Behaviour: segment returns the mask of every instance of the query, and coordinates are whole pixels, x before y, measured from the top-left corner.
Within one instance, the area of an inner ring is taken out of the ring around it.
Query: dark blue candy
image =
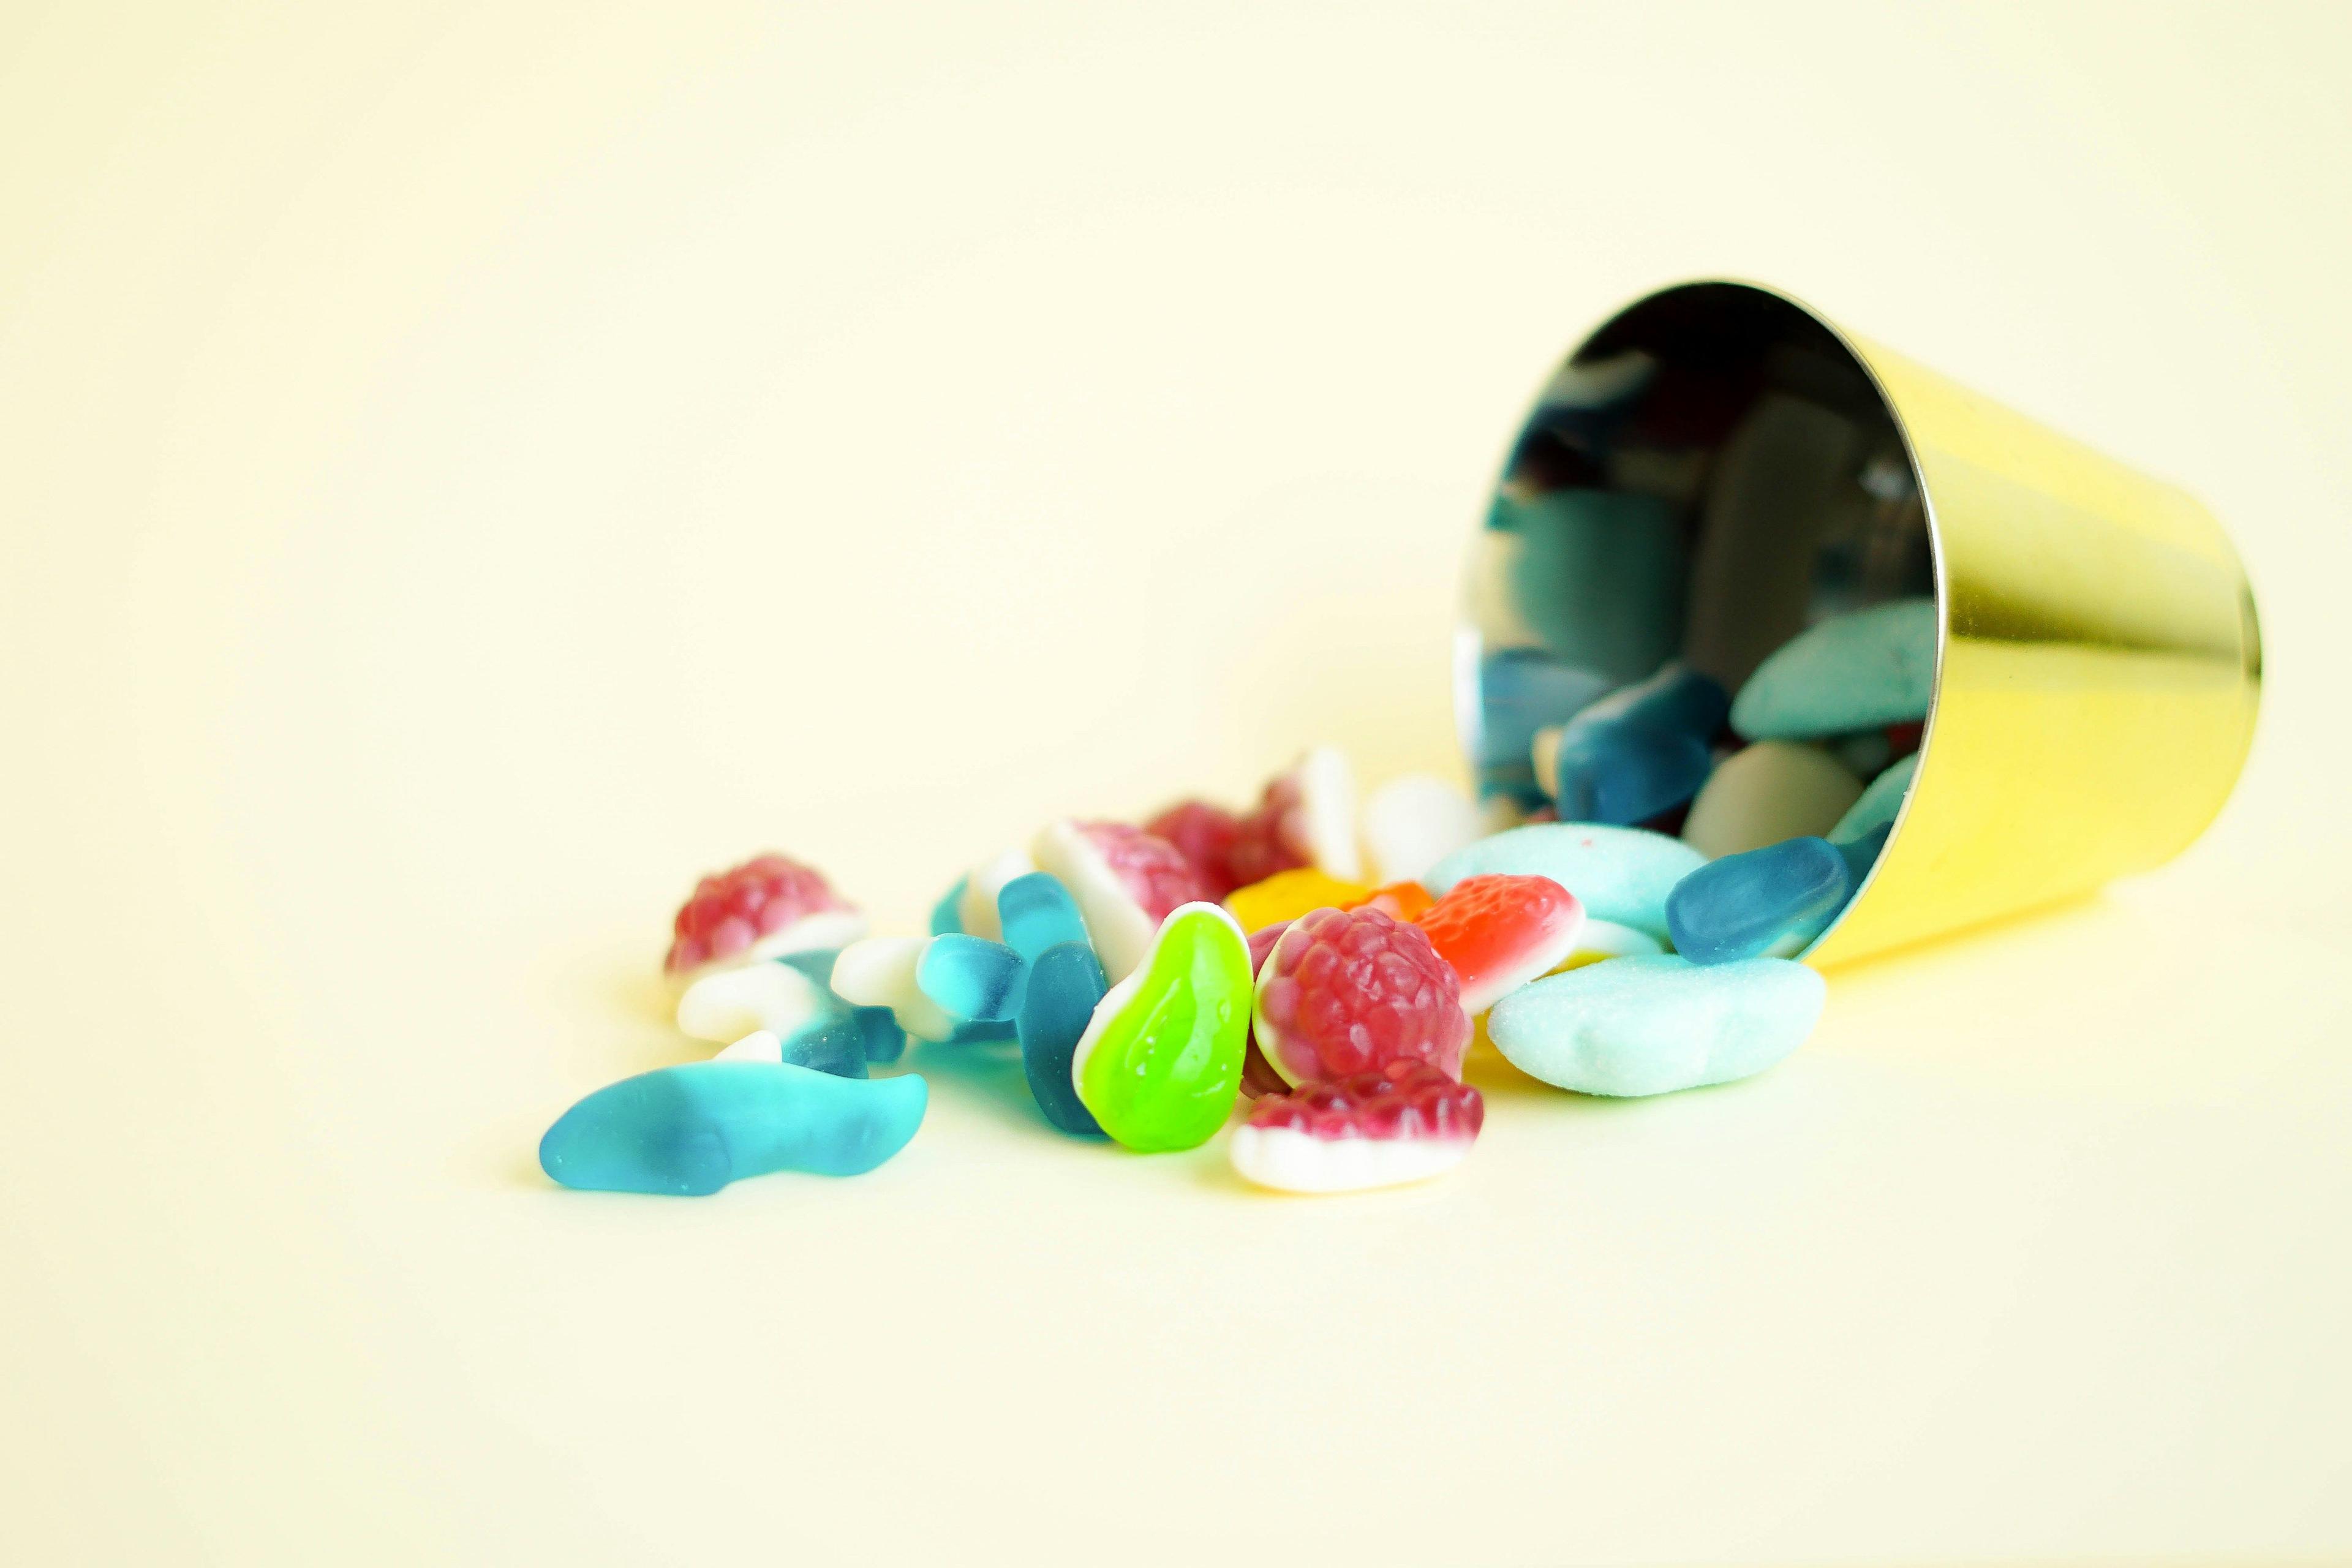
[[[1072,1064],[1076,1047],[1108,986],[1103,969],[1090,948],[1080,942],[1065,942],[1047,949],[1031,964],[1019,1024],[1024,1074],[1041,1110],[1056,1128],[1072,1134],[1102,1136],[1100,1125],[1079,1100],[1072,1079]]]
[[[1677,953],[1700,964],[1729,963],[1758,956],[1785,941],[1800,950],[1820,935],[1844,908],[1873,864],[1887,833],[1882,828],[1851,845],[1839,846],[1817,837],[1794,838],[1710,862],[1682,879],[1665,902],[1668,931]]]
[[[960,1021],[999,1022],[1011,1020],[1020,1005],[1020,983],[1025,966],[1020,954],[1003,943],[967,935],[951,933],[934,937],[924,947],[916,973],[917,988],[951,1017]]]
[[[1066,942],[1086,942],[1089,937],[1075,900],[1060,880],[1049,873],[1034,872],[1011,879],[1000,890],[997,906],[1003,942],[1030,963],[1049,948]]]

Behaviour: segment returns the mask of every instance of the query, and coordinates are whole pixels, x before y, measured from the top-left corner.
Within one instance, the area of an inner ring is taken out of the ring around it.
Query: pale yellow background
[[[47,1563],[1245,1563],[1889,1562],[2340,1559],[2352,1552],[2352,1096],[2344,816],[2352,499],[2352,12],[2341,5],[1181,6],[0,5],[0,1561]],[[1817,1038],[1744,1087],[1623,1106],[1498,1084],[1478,1157],[1446,1184],[1348,1202],[1253,1199],[1210,1151],[1147,1161],[1056,1139],[1004,1072],[935,1070],[931,1120],[901,1159],[857,1182],[776,1177],[696,1204],[561,1194],[535,1173],[537,1134],[578,1093],[688,1053],[650,984],[669,913],[695,874],[770,844],[815,857],[887,924],[908,929],[959,868],[1054,812],[1134,813],[1188,785],[1237,796],[1309,738],[1345,742],[1369,775],[1452,763],[1444,670],[1455,560],[1523,399],[1584,328],[1653,284],[1723,270],[1755,277],[2206,498],[2242,541],[2263,599],[2273,680],[2255,759],[2223,823],[2182,863],[2064,914],[1838,976]]]

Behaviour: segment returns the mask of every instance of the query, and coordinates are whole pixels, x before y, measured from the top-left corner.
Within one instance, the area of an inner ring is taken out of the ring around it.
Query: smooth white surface
[[[13,1563],[1657,1563],[2325,1561],[2352,1555],[2347,771],[2352,19],[2340,5],[1110,7],[17,5],[0,8],[0,1559]],[[1515,418],[1564,348],[1622,300],[1669,279],[1725,270],[1789,286],[1872,336],[2202,494],[2243,542],[2262,598],[2272,684],[2252,770],[2225,819],[2187,861],[2054,916],[1837,976],[1819,1037],[1758,1081],[1646,1104],[1590,1103],[1499,1076],[1477,1154],[1442,1184],[1310,1204],[1248,1194],[1223,1153],[1136,1159],[1052,1134],[1001,1059],[932,1068],[932,1110],[905,1154],[863,1179],[764,1178],[694,1203],[555,1192],[531,1165],[539,1134],[580,1093],[702,1050],[676,1034],[656,966],[693,878],[769,845],[809,854],[901,933],[976,859],[1058,815],[1145,812],[1192,788],[1238,802],[1312,740],[1343,742],[1365,784],[1453,763],[1445,697],[1454,575]]]

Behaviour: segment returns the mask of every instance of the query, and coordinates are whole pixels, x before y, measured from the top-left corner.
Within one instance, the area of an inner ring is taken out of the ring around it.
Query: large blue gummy
[[[1103,1136],[1102,1129],[1076,1095],[1071,1072],[1075,1050],[1108,986],[1103,969],[1092,950],[1082,942],[1063,942],[1047,949],[1031,964],[1019,1021],[1024,1074],[1042,1112],[1057,1129],[1077,1135]]]
[[[1648,729],[1620,720],[1563,740],[1558,758],[1558,809],[1562,819],[1629,826],[1646,821],[1692,799],[1713,770],[1713,753],[1705,741],[1690,734]]]
[[[1797,837],[1713,861],[1681,879],[1668,898],[1665,917],[1675,952],[1697,964],[1719,964],[1755,957],[1777,947],[1801,952],[1835,920],[1870,869],[1888,832],[1883,826],[1852,845],[1837,845],[1818,837]]]
[[[1059,879],[1046,872],[1034,872],[1013,879],[1003,885],[998,896],[998,911],[1003,942],[1016,952],[1024,961],[1033,963],[1047,949],[1066,942],[1087,942],[1088,935],[1076,901]]]
[[[919,1075],[867,1080],[842,1078],[795,1065],[740,1061],[707,1061],[654,1070],[605,1087],[578,1101],[551,1126],[539,1145],[541,1168],[557,1183],[573,1188],[685,1195],[711,1194],[733,1181],[787,1169],[832,1175],[862,1174],[891,1158],[909,1141],[924,1118],[929,1090]]]
[[[924,947],[917,966],[916,984],[920,992],[953,1019],[970,1022],[1000,1022],[1011,1019],[1019,1007],[1021,981],[1025,966],[1020,954],[1005,944],[972,936],[953,933],[933,937]]]

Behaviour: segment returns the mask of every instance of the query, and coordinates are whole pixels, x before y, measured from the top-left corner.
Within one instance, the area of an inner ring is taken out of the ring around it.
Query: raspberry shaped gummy
[[[665,973],[685,978],[707,970],[763,961],[788,952],[843,945],[865,933],[864,915],[835,890],[821,872],[780,854],[767,852],[727,871],[705,876],[674,918],[674,939],[664,963]]]
[[[1440,1173],[1466,1158],[1483,1124],[1484,1101],[1477,1089],[1457,1082],[1424,1061],[1400,1061],[1386,1068],[1261,1099],[1232,1136],[1228,1152],[1236,1171],[1254,1183],[1278,1190],[1319,1193],[1351,1191],[1418,1180]]]
[[[1255,1018],[1255,1041],[1269,1063],[1292,1086],[1332,1080],[1398,1062],[1419,1060],[1457,1079],[1473,1026],[1460,1002],[1460,982],[1421,930],[1374,909],[1314,910],[1293,922],[1276,943],[1259,973]]]

